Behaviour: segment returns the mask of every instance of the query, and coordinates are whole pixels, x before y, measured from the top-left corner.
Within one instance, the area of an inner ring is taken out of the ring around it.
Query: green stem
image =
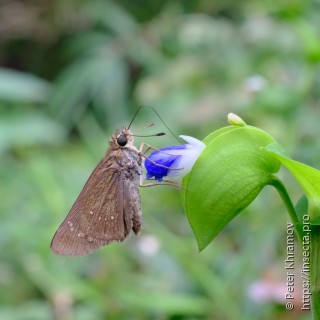
[[[300,222],[298,216],[286,189],[282,182],[276,177],[273,176],[269,184],[275,187],[279,193],[286,206],[293,224],[295,228],[297,236],[303,251],[303,258],[301,276],[303,282],[302,303],[301,310],[310,310],[310,298],[312,297],[311,301],[313,320],[320,320],[320,225],[312,225],[307,211]]]
[[[275,187],[279,193],[287,209],[292,222],[295,228],[295,229],[299,242],[302,243],[302,240],[303,236],[301,230],[298,228],[299,220],[297,213],[293,204],[285,187],[283,183],[277,177],[273,176],[269,182],[269,185],[271,185]]]

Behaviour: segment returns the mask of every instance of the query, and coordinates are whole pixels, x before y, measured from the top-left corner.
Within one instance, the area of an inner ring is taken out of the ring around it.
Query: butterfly
[[[142,155],[133,144],[133,136],[131,132],[127,127],[117,131],[112,135],[109,147],[103,159],[101,160],[93,171],[65,219],[59,227],[54,236],[51,243],[51,248],[54,253],[67,256],[81,256],[89,254],[101,247],[115,241],[122,241],[127,237],[131,230],[137,235],[142,227],[141,218],[142,214],[140,201],[139,188],[142,172],[141,166],[142,162]]]

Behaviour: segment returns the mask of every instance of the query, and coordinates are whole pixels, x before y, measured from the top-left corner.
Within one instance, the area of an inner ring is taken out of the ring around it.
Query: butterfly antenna
[[[153,107],[149,106],[140,106],[137,110],[133,117],[133,118],[130,123],[128,127],[128,129],[129,129],[135,118],[142,108],[148,108],[152,110],[157,116],[163,124],[168,130],[175,138],[179,143],[183,143],[182,142],[176,134],[171,130],[160,116],[156,110]]]

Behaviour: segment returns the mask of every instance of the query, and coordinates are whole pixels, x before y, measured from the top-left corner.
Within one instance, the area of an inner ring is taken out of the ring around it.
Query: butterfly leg
[[[145,153],[151,149],[152,149],[156,150],[165,154],[169,154],[167,153],[165,153],[160,150],[153,147],[144,143],[143,142],[140,146],[139,151],[138,151],[141,156],[149,161],[153,164],[157,166],[172,170],[181,170],[184,168],[170,168],[170,167],[159,164],[148,158],[145,154]],[[145,146],[149,147],[143,152],[142,153],[144,146]],[[175,156],[180,156],[178,155],[172,155]]]
[[[163,151],[148,144],[142,143],[141,144],[139,150],[138,150],[140,154],[144,154],[144,155],[150,150],[154,150],[167,155],[176,156],[180,156],[179,154],[175,154],[167,153]],[[147,149],[143,151],[144,146],[145,147],[147,147]]]
[[[156,182],[148,183],[144,184],[145,179],[144,179],[142,175],[140,177],[140,181],[139,186],[142,187],[147,187],[156,186],[167,185],[175,187],[180,189],[184,189],[178,183],[171,181]],[[153,179],[149,179],[147,180],[152,180],[156,181]]]

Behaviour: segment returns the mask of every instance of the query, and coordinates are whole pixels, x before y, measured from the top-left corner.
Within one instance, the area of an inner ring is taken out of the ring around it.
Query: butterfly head
[[[133,145],[133,136],[130,130],[126,128],[124,128],[116,131],[112,136],[111,143],[114,148],[131,148]]]

